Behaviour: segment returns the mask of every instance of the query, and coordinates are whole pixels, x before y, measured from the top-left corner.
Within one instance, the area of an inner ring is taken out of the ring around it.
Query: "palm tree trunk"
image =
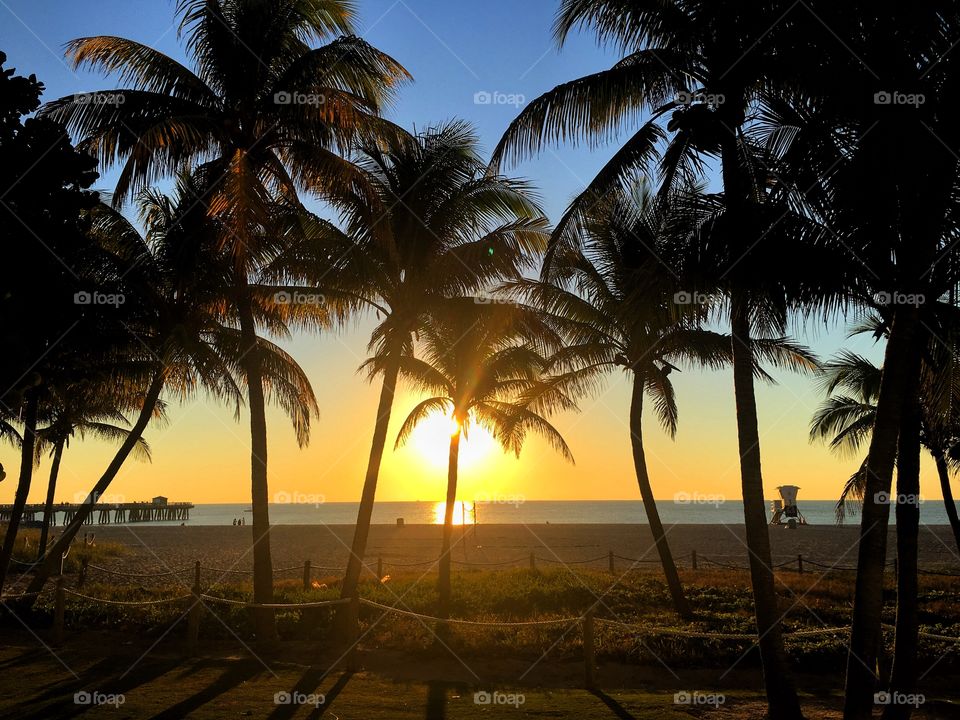
[[[449,448],[448,475],[448,482],[446,495],[441,555],[439,561],[438,593],[439,597],[439,617],[446,618],[450,617],[451,594],[451,549],[453,530],[453,516],[457,493],[459,450],[462,432],[458,431],[451,436]]]
[[[919,319],[916,308],[906,306],[896,312],[886,349],[875,420],[867,460],[866,481],[863,499],[851,633],[847,662],[844,715],[845,720],[868,720],[873,710],[873,696],[877,680],[877,663],[880,644],[883,601],[883,577],[886,559],[887,530],[889,521],[889,503],[879,501],[890,493],[904,399],[917,392],[919,375],[920,351],[915,345]]]
[[[20,524],[32,481],[39,400],[39,388],[32,388],[26,392],[26,405],[24,415],[24,432],[21,447],[21,462],[17,489],[0,556],[0,593],[3,590]]]
[[[48,485],[37,557],[38,561],[42,560],[45,554],[48,536],[52,518],[56,487],[61,460],[65,444],[65,440],[61,439],[57,443],[55,447],[50,471]]]
[[[780,623],[781,618],[775,589],[764,495],[758,422],[754,384],[754,360],[751,345],[750,305],[748,294],[734,278],[731,303],[732,355],[746,540],[748,549],[760,654],[768,703],[768,715],[771,720],[798,720],[803,717],[793,680],[788,667]],[[742,88],[731,87],[725,94],[728,101],[722,106],[722,122],[727,131],[721,136],[721,164],[726,208],[733,228],[737,227],[749,243],[755,237],[761,237],[752,205],[750,184],[741,163],[738,133],[743,121],[742,108],[746,104],[736,101],[745,97]]]
[[[93,511],[96,501],[107,489],[142,436],[156,408],[165,380],[165,371],[160,367],[153,377],[145,395],[143,406],[135,423],[104,473],[92,489],[87,502],[83,503],[71,522],[46,554],[43,561],[35,568],[34,575],[27,589],[27,593],[39,593],[50,576],[59,571],[60,558],[69,547],[74,538]],[[36,602],[36,595],[25,599],[25,604],[30,607]]]
[[[758,423],[753,372],[754,364],[750,333],[749,302],[743,291],[735,291],[731,297],[733,371],[737,418],[745,530],[755,607],[759,647],[771,720],[797,720],[803,717],[791,674],[788,668],[780,623],[781,619],[774,582],[762,476]]]
[[[270,545],[269,498],[267,464],[267,438],[266,407],[263,383],[262,358],[259,347],[249,290],[243,286],[239,305],[239,316],[243,354],[241,362],[246,377],[250,418],[251,440],[251,483],[253,559],[253,595],[255,603],[269,604],[273,602],[272,559]],[[257,642],[269,643],[277,639],[274,610],[269,608],[258,608],[253,611]]]
[[[643,377],[638,373],[634,373],[632,399],[630,413],[630,426],[634,461],[637,479],[646,515],[655,541],[656,547],[676,612],[682,618],[688,618],[693,615],[685,597],[676,566],[661,522],[648,475],[642,436],[642,415],[644,386]]]
[[[933,453],[939,477],[942,494],[946,512],[950,523],[958,553],[960,553],[960,519],[954,499],[951,486],[949,469],[944,454],[938,451]]]
[[[388,360],[380,396],[372,442],[351,550],[341,591],[341,599],[356,599],[358,595],[358,586],[369,535],[380,469],[384,452],[400,366],[400,353],[395,353]],[[357,606],[355,602],[348,605],[341,605],[338,610],[340,631],[344,638],[351,637],[351,628],[355,627]]]
[[[897,602],[894,656],[891,677],[891,690],[896,694],[911,694],[915,692],[917,677],[918,621],[918,539],[919,531],[920,455],[921,451],[920,434],[921,427],[919,398],[915,396],[908,399],[902,417],[897,459],[897,495],[895,512],[897,533]],[[906,720],[910,716],[911,706],[900,703],[891,703],[884,707],[883,720]]]

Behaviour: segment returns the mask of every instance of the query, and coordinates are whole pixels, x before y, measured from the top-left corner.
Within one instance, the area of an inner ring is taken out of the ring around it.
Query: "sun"
[[[424,461],[437,468],[448,468],[450,438],[458,429],[456,422],[449,416],[439,412],[432,414],[423,420],[414,431],[411,437],[411,445]],[[496,449],[496,441],[487,429],[474,423],[470,426],[466,437],[461,438],[459,456],[459,467],[463,469],[475,466],[489,459]]]

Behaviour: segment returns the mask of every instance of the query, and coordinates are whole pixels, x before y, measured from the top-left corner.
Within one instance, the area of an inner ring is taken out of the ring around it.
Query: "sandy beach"
[[[489,525],[455,529],[454,561],[461,567],[493,568],[528,565],[531,552],[538,566],[606,567],[611,549],[617,556],[616,566],[626,571],[633,563],[622,558],[645,561],[635,565],[639,569],[657,569],[656,555],[649,527],[645,525]],[[200,560],[205,567],[241,570],[252,569],[251,527],[216,526],[168,527],[134,526],[91,526],[87,532],[95,533],[96,541],[121,543],[128,551],[109,563],[114,568],[156,573]],[[354,527],[347,525],[287,526],[274,526],[271,532],[271,548],[275,569],[301,566],[308,558],[313,566],[330,574],[345,566]],[[800,554],[811,569],[817,568],[812,563],[845,568],[856,564],[858,525],[843,526],[809,526],[793,531],[778,527],[770,528],[774,563],[794,562]],[[439,552],[442,527],[434,525],[374,525],[372,529],[366,560],[373,566],[382,558],[385,572],[426,571]],[[743,527],[730,525],[668,525],[668,539],[679,565],[689,568],[694,550],[702,567],[710,567],[711,562],[745,567],[747,557]],[[920,528],[920,568],[960,571],[960,563],[949,527],[929,526]],[[888,559],[896,557],[895,531],[890,529]]]

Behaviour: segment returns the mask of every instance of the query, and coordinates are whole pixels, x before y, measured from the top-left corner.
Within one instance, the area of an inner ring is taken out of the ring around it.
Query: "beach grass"
[[[723,570],[685,572],[683,579],[696,614],[691,622],[682,622],[672,613],[664,584],[654,572],[628,572],[618,576],[596,570],[518,570],[466,571],[454,575],[452,617],[494,623],[564,620],[549,626],[458,626],[445,641],[454,652],[479,657],[496,657],[507,646],[513,656],[536,658],[549,648],[551,659],[574,659],[583,652],[578,618],[591,606],[599,616],[647,630],[640,633],[600,622],[596,637],[598,658],[640,664],[666,663],[688,668],[725,666],[741,656],[748,667],[756,663],[751,639],[686,637],[686,632],[752,635],[754,631],[753,605],[747,572]],[[790,633],[847,625],[853,592],[848,576],[777,572],[781,607],[787,611],[784,623],[791,655],[799,663],[813,663],[824,672],[841,668],[845,657],[845,633],[790,637]],[[181,635],[170,627],[183,622],[184,602],[119,607],[76,596],[67,597],[67,629],[107,629],[146,636]],[[362,607],[360,619],[365,646],[386,650],[431,653],[436,648],[433,621],[384,613],[375,607]],[[435,614],[437,599],[434,577],[410,573],[393,576],[385,582],[366,581],[361,588],[363,598],[427,616]],[[957,636],[960,632],[960,610],[950,578],[924,576],[920,588],[921,625],[924,632]],[[91,598],[125,602],[151,601],[189,594],[189,581],[152,583],[106,581],[93,576],[78,592]],[[200,633],[202,643],[230,642],[234,635],[251,641],[253,632],[249,610],[241,606],[209,602]],[[282,639],[324,642],[330,637],[333,613],[330,608],[279,611],[278,628]],[[292,603],[337,599],[339,590],[335,576],[315,580],[311,589],[305,591],[300,580],[280,580],[276,586],[276,603]],[[252,592],[249,581],[224,581],[203,588],[206,594],[236,601],[248,600]],[[46,594],[34,609],[39,623],[52,616],[53,595]],[[937,641],[922,643],[921,656],[937,657],[946,649]],[[888,604],[884,622],[894,623],[894,604]]]
[[[89,563],[114,562],[130,554],[130,549],[118,542],[98,540],[92,544],[87,544],[80,539],[72,545],[64,561],[63,568],[66,573],[77,573],[85,559]],[[40,531],[33,528],[19,529],[12,557],[14,561],[14,571],[28,567],[37,561],[37,550],[39,545]],[[5,536],[6,529],[4,525],[0,537]],[[48,542],[48,547],[53,545],[53,537]],[[55,527],[52,535],[57,534]],[[91,530],[91,534],[95,534],[96,530]]]

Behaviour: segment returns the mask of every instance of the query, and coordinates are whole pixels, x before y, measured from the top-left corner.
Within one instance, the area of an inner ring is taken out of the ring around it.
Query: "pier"
[[[145,501],[143,502],[97,504],[87,519],[86,524],[120,524],[165,521],[189,521],[190,511],[195,505],[189,502],[161,503]],[[86,503],[59,503],[52,507],[53,516],[51,520],[51,525],[68,524],[74,519],[76,514]],[[27,504],[24,509],[22,520],[25,523],[38,522],[43,519],[44,504]],[[9,521],[13,505],[0,505],[0,523]]]

